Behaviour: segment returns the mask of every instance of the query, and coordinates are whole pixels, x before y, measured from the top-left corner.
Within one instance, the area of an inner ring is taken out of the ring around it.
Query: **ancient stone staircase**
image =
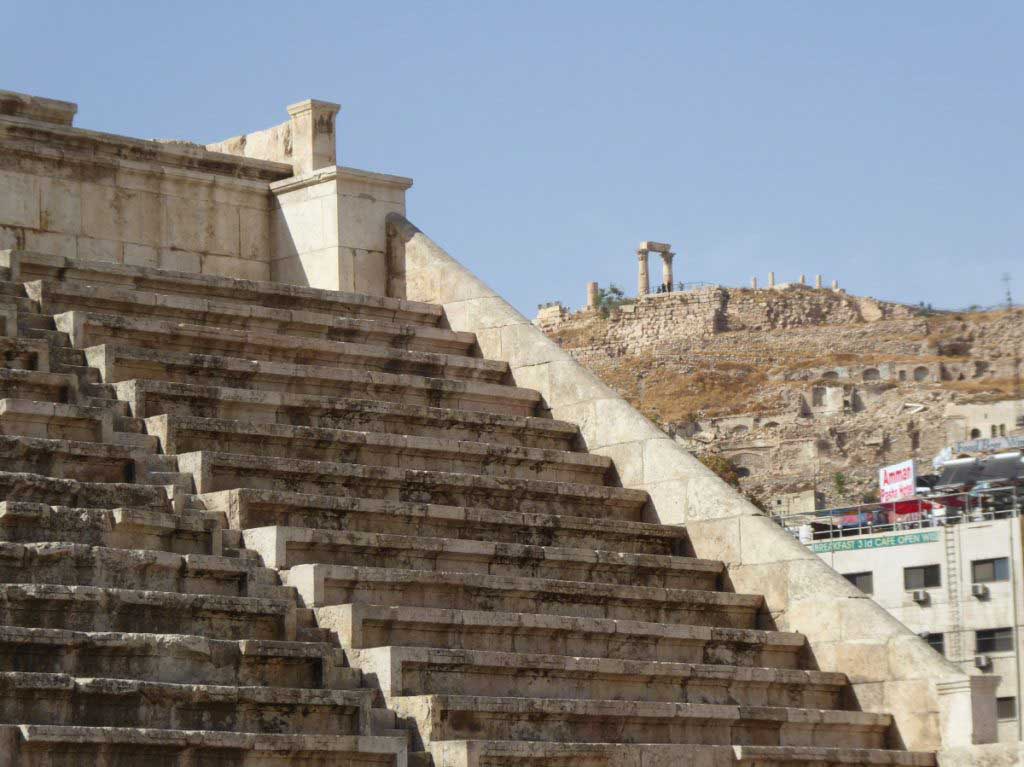
[[[656,767],[671,765],[933,765],[933,755],[895,750],[890,716],[852,710],[844,675],[813,671],[801,635],[768,630],[761,597],[727,591],[722,563],[689,557],[685,529],[640,522],[647,494],[617,486],[611,460],[582,451],[576,427],[546,418],[539,394],[510,385],[507,365],[474,357],[474,336],[447,330],[439,307],[397,300],[13,252],[0,272],[0,354],[0,716],[0,765],[364,765]]]

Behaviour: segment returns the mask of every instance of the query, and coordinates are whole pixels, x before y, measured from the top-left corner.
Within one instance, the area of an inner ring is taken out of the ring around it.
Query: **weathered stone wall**
[[[289,107],[289,123],[204,147],[184,141],[146,141],[71,127],[76,105],[0,91],[0,249],[25,249],[65,258],[109,262],[203,274],[280,282],[376,295],[401,295],[405,287],[389,282],[384,219],[390,213],[405,213],[405,192],[412,184],[411,179],[335,166],[334,104],[310,100]]]
[[[768,289],[729,288],[714,286],[681,292],[647,295],[609,311],[601,346],[617,348],[624,353],[638,353],[659,348],[664,344],[691,341],[723,333],[743,331],[751,332],[875,322],[913,316],[913,309],[903,305],[879,301],[871,298],[851,296],[841,291],[792,284]],[[556,334],[583,331],[598,315],[588,309],[573,314],[563,311],[556,313],[544,307],[534,323],[546,332]]]
[[[211,153],[193,145],[139,140],[88,131],[40,119],[40,115],[11,108],[0,114],[0,248],[22,248],[64,257],[158,267],[189,272],[269,280],[271,199],[267,184],[291,174],[289,166]]]

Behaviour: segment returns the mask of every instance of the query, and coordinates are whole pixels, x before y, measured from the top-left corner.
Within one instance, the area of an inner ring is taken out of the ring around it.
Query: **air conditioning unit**
[[[930,601],[930,596],[928,591],[924,589],[913,590],[912,598],[915,603],[923,605],[926,604]]]
[[[981,583],[972,584],[972,595],[979,599],[987,599],[990,593],[988,585]]]
[[[992,663],[991,658],[987,655],[983,654],[979,654],[974,656],[974,664],[977,668],[981,669],[985,669],[991,667]]]

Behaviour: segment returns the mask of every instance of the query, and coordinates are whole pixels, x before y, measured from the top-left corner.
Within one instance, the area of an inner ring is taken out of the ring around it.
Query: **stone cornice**
[[[333,180],[348,181],[357,181],[373,185],[405,190],[411,188],[414,182],[411,178],[380,173],[339,166],[322,168],[306,174],[285,179],[271,183],[271,191],[278,195]]]
[[[126,160],[151,163],[230,177],[271,182],[290,176],[293,170],[289,165],[209,151],[204,148],[152,140],[139,139],[59,125],[7,115],[0,115],[0,141],[57,148],[68,154],[87,153],[97,160]]]

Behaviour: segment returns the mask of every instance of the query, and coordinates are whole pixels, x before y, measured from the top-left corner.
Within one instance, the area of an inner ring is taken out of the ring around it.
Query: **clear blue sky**
[[[78,126],[138,136],[211,141],[284,121],[286,104],[309,97],[338,101],[341,164],[414,177],[408,212],[413,221],[532,317],[536,303],[557,298],[579,306],[590,278],[635,289],[634,249],[641,239],[669,240],[677,249],[676,279],[743,284],[773,268],[781,281],[820,272],[854,292],[952,307],[1001,301],[1000,273],[1011,272],[1017,299],[1024,302],[1024,2],[1006,2],[593,2],[213,2],[137,3],[0,0],[0,14],[8,31],[0,48],[0,87],[79,102]]]

